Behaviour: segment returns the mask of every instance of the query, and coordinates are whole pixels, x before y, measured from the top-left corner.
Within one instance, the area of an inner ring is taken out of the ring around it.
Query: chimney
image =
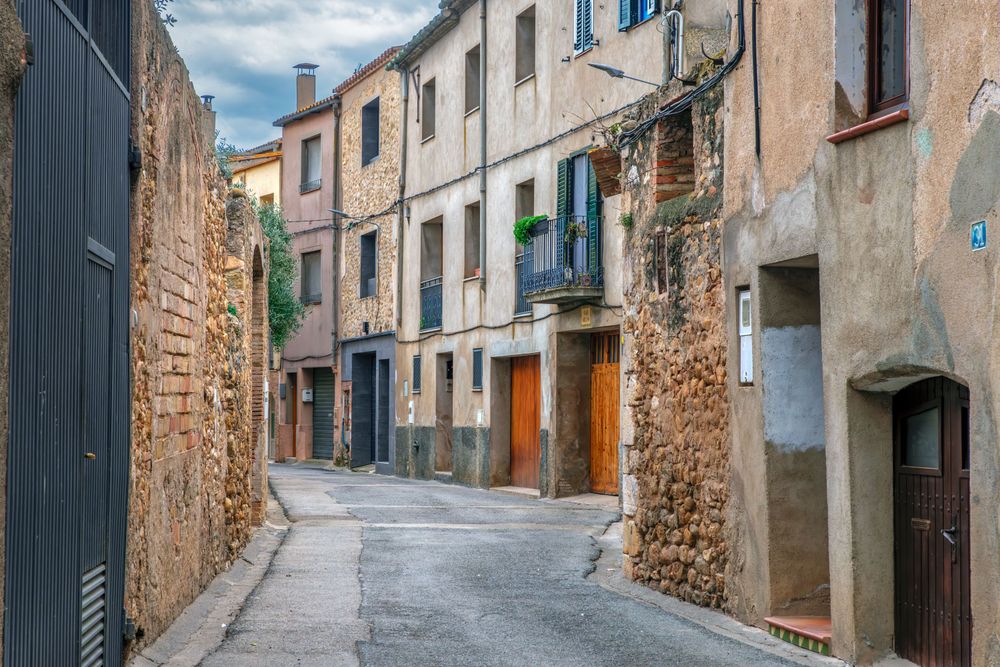
[[[294,66],[297,72],[296,81],[297,111],[311,105],[316,101],[316,82],[315,71],[319,66],[315,64],[307,63],[301,63]]]
[[[212,102],[216,96],[210,95],[203,95],[201,98],[203,103],[202,106],[204,112],[203,117],[204,129],[213,145],[215,144],[216,122],[216,113],[213,109]]]

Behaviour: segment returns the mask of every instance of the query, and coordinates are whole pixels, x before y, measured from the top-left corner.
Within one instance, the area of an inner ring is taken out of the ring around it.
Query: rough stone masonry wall
[[[133,187],[131,234],[133,415],[131,483],[126,568],[126,610],[141,634],[132,651],[157,637],[220,571],[233,562],[251,534],[251,463],[253,456],[247,333],[238,315],[229,314],[225,271],[228,252],[225,189],[212,152],[213,137],[206,135],[200,105],[183,63],[149,1],[135,0],[133,10],[132,134],[142,152],[142,169]]]
[[[697,102],[690,114],[667,119],[626,153],[623,167],[626,195],[632,218],[626,237],[625,264],[626,408],[633,437],[623,456],[625,574],[632,579],[695,604],[713,607],[726,607],[726,570],[730,558],[725,520],[729,488],[729,441],[726,369],[725,296],[720,272],[722,119],[721,90],[717,89]],[[668,281],[667,290],[657,289],[655,253],[657,233],[663,233]]]
[[[25,65],[23,61],[24,49],[23,32],[12,1],[0,0],[0,600],[4,595],[4,580],[5,548],[4,544],[6,509],[7,432],[8,343],[9,321],[10,249],[11,239],[13,140],[14,101]],[[2,659],[2,642],[3,612],[0,608],[0,659]]]
[[[398,198],[399,178],[399,136],[400,96],[398,74],[380,68],[345,94],[345,105],[341,115],[342,132],[343,210],[355,216],[362,217],[388,210]],[[341,302],[341,338],[351,338],[363,335],[362,322],[369,321],[369,334],[390,331],[394,329],[394,310],[396,242],[396,213],[392,212],[360,225],[341,236],[343,244],[344,274]],[[380,149],[378,159],[365,166],[361,165],[361,106],[378,96],[380,109]],[[378,228],[377,269],[377,296],[360,298],[360,239],[362,235],[373,231]],[[347,107],[348,96],[352,103]]]

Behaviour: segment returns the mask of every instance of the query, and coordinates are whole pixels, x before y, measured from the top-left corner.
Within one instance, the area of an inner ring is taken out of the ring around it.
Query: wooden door
[[[594,493],[618,495],[618,467],[620,372],[620,338],[617,332],[592,335],[591,358],[591,412],[590,467],[591,489]]]
[[[969,539],[969,390],[945,378],[934,378],[908,387],[894,398],[895,468],[894,478],[896,651],[900,656],[925,667],[940,665],[971,665],[971,613]]]
[[[540,356],[530,356],[511,359],[511,450],[510,454],[511,486],[539,489],[540,455],[540,414],[541,410],[540,389]]]

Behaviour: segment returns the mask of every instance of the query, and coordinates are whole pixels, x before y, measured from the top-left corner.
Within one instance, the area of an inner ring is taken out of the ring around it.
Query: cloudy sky
[[[346,77],[390,46],[403,44],[435,14],[439,0],[173,0],[169,8],[178,23],[169,30],[189,69],[198,94],[214,94],[220,135],[239,147],[253,147],[281,135],[272,125],[273,120],[294,110],[294,64],[307,61],[321,65],[317,73],[317,97],[325,97]]]

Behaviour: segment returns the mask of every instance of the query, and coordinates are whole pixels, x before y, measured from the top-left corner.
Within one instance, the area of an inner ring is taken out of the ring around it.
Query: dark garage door
[[[317,459],[333,460],[334,426],[334,374],[328,369],[314,369],[313,374],[314,401],[313,406],[313,457]]]

